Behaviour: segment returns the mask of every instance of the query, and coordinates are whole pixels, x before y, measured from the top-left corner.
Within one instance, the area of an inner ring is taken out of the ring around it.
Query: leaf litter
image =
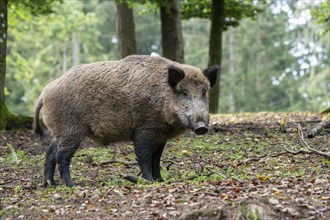
[[[55,177],[59,184],[56,188],[42,188],[44,151],[45,145],[33,137],[31,131],[25,130],[8,131],[0,134],[0,219],[93,219],[97,218],[124,219],[239,219],[246,211],[246,207],[257,207],[257,210],[265,210],[276,219],[330,219],[330,161],[318,155],[310,154],[285,154],[274,157],[265,157],[261,159],[244,163],[248,159],[281,152],[286,147],[296,151],[305,146],[299,138],[296,124],[300,123],[305,133],[321,120],[317,113],[265,113],[250,114],[220,115],[213,116],[209,134],[201,137],[196,136],[189,132],[179,138],[169,142],[162,157],[162,173],[165,183],[147,183],[139,178],[135,184],[124,178],[126,175],[139,175],[139,170],[135,160],[134,149],[131,143],[117,143],[104,147],[98,146],[89,140],[85,140],[73,159],[71,168],[73,180],[78,185],[73,188],[63,186],[57,173]],[[313,139],[306,139],[309,145],[319,151],[329,153],[330,128],[327,128]],[[16,154],[16,161],[12,161],[12,152],[8,144],[21,154]]]

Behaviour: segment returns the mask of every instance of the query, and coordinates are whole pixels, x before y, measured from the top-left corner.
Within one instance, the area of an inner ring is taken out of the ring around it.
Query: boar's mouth
[[[207,133],[208,132],[208,128],[204,122],[200,122],[196,124],[192,129],[193,130],[195,134],[199,135],[203,135]]]

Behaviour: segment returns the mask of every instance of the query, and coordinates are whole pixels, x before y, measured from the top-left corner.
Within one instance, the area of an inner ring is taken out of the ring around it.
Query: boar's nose
[[[207,133],[208,131],[208,127],[203,123],[198,123],[197,127],[192,131],[196,132],[194,133],[198,135],[203,135]]]

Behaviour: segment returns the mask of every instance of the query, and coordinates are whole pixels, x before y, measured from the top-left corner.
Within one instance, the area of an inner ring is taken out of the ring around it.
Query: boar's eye
[[[204,88],[202,90],[202,96],[205,97],[206,95],[207,90]]]
[[[184,97],[188,97],[189,96],[189,92],[187,90],[183,90],[182,92],[181,90],[181,93]]]

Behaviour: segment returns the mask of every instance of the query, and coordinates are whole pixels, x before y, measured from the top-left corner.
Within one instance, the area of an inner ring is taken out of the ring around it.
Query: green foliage
[[[34,103],[37,97],[44,85],[58,76],[75,64],[90,62],[106,59],[106,56],[112,59],[116,57],[114,52],[107,54],[102,53],[102,48],[96,39],[100,38],[101,34],[98,28],[98,19],[95,12],[84,12],[84,2],[79,2],[67,1],[62,4],[56,1],[53,8],[54,13],[47,15],[35,17],[32,13],[14,5],[9,7],[9,24],[8,35],[10,40],[8,46],[9,55],[7,58],[7,95],[11,97],[8,101],[9,106],[16,109],[17,113],[25,114],[33,111]],[[96,2],[90,2],[92,7],[97,7]],[[103,54],[103,57],[98,54]],[[74,47],[74,40],[76,47]]]
[[[326,0],[319,6],[311,11],[312,16],[316,19],[317,23],[321,24],[323,27],[323,34],[325,34],[330,31],[330,0]]]
[[[35,16],[41,14],[49,14],[53,12],[54,12],[52,8],[55,3],[57,2],[61,2],[64,0],[9,0],[9,6],[16,9],[17,10],[27,10],[33,14]]]
[[[25,160],[27,159],[23,151],[22,150],[18,150],[16,151],[11,144],[7,144],[8,149],[10,150],[11,154],[10,156],[6,158],[8,162],[9,161],[15,163],[19,163],[20,161]]]
[[[239,1],[235,0],[226,0],[225,5],[224,13],[225,13],[224,29],[226,29],[230,26],[239,26],[239,21],[245,18],[254,18],[263,11],[263,8],[258,5],[255,4],[255,1],[251,0],[243,0]],[[210,18],[211,16],[212,0],[185,0],[181,2],[182,13],[183,19],[198,18]]]
[[[250,112],[261,111],[278,111],[311,110],[316,111],[329,105],[329,88],[327,84],[329,71],[329,65],[327,55],[329,52],[329,39],[325,36],[320,36],[316,34],[317,30],[312,24],[310,20],[306,19],[304,24],[294,24],[295,18],[303,13],[307,13],[312,6],[310,2],[302,3],[300,5],[283,2],[273,1],[263,14],[260,14],[255,22],[250,20],[243,20],[238,28],[224,34],[224,56],[222,69],[223,73],[220,81],[222,90],[220,104],[221,112],[240,111],[246,111]],[[234,34],[234,73],[230,73],[230,64],[229,60],[230,46],[230,34]],[[286,6],[288,11],[274,11]]]
[[[231,1],[227,0],[226,5],[228,16],[225,21],[240,21],[240,25],[236,28],[225,32],[223,42],[223,60],[220,90],[220,112],[270,111],[318,110],[328,106],[328,95],[330,91],[327,84],[329,67],[328,59],[329,49],[329,41],[326,35],[321,36],[315,33],[319,30],[308,19],[304,25],[293,25],[288,22],[302,13],[307,13],[309,9],[315,7],[313,3],[295,4],[295,1],[268,1],[269,5],[261,15],[257,10],[266,6],[262,5],[255,5],[248,1]],[[22,4],[10,3],[9,10],[8,45],[6,87],[6,101],[10,109],[19,114],[32,115],[36,100],[44,86],[75,64],[105,60],[114,60],[118,58],[117,53],[115,22],[115,1],[70,1],[50,1],[53,13],[35,15]],[[195,1],[182,1],[192,13],[204,10],[205,19],[193,18],[183,20],[183,28],[185,59],[186,63],[205,70],[207,62],[210,22],[206,14],[210,12],[206,7],[210,0],[204,0],[188,5]],[[160,44],[161,39],[158,7],[152,12],[144,5],[139,5],[137,1],[133,1],[138,54],[161,53]],[[229,52],[230,52],[229,31],[234,33],[234,75],[230,74]],[[287,3],[291,12],[280,11],[275,13],[275,9],[280,8]],[[252,16],[255,20],[243,19]],[[0,127],[7,127],[5,122]],[[194,14],[190,17],[200,17]],[[155,4],[150,1],[146,1],[150,4]],[[239,10],[250,10],[245,12]]]

